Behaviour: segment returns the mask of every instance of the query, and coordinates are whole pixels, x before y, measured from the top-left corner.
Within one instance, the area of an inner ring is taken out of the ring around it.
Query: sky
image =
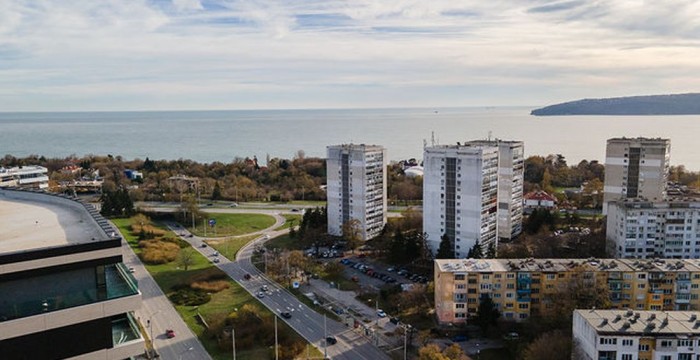
[[[254,0],[92,0],[88,1],[4,0],[0,2],[0,111],[77,111],[420,107],[475,106],[536,106],[586,98],[692,92],[700,92],[700,2],[693,0],[656,1],[626,0],[555,1],[533,0],[464,0]]]

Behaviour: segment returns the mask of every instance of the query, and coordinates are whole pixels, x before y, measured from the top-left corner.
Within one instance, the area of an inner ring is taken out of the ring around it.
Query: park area
[[[274,347],[273,314],[242,288],[186,242],[180,239],[173,233],[142,215],[129,219],[113,219],[114,223],[119,229],[134,252],[140,257],[146,268],[172,303],[189,328],[195,333],[213,359],[229,359],[231,355],[231,342],[227,332],[230,327],[256,329],[255,331],[236,333],[237,359],[274,359]],[[280,359],[293,359],[309,352],[315,357],[321,354],[283,322],[279,322]],[[190,259],[183,262],[183,257]]]
[[[196,228],[188,227],[188,231],[198,236],[205,237],[217,237],[238,236],[260,231],[275,225],[275,219],[272,215],[250,213],[252,214],[230,213],[205,213],[207,225],[205,228],[201,223]],[[210,225],[213,219],[214,226]]]

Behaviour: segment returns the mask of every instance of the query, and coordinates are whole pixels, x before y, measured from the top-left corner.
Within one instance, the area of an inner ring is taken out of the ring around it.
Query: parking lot
[[[364,284],[369,284],[378,288],[386,284],[419,284],[417,283],[427,284],[429,280],[427,277],[412,273],[404,268],[389,267],[357,257],[340,259],[340,263],[346,266],[346,273],[353,281],[360,282]]]

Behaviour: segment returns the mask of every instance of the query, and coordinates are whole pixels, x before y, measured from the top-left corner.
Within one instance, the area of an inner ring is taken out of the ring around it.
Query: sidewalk
[[[355,298],[356,294],[354,291],[342,291],[330,286],[328,282],[318,279],[309,279],[308,287],[310,291],[317,293],[320,296],[339,304],[339,306],[345,309],[350,309],[368,320],[376,320],[377,317],[375,308],[360,301]]]

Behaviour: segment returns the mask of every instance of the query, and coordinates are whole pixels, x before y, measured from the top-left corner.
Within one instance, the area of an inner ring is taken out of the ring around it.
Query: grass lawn
[[[292,225],[297,226],[300,224],[302,216],[301,215],[291,214],[283,214],[282,216],[286,219],[285,223],[282,225],[274,229],[276,231],[284,229],[290,228]]]
[[[276,249],[281,248],[279,249],[294,250],[302,250],[306,247],[298,241],[298,239],[289,237],[289,233],[281,236],[276,237],[270,240],[266,243],[265,247],[269,249]]]
[[[263,230],[274,225],[275,221],[274,217],[263,214],[235,214],[213,213],[206,213],[207,218],[216,220],[215,229],[209,226],[206,231],[208,237],[218,237],[242,235]],[[204,230],[201,225],[194,230],[188,226],[188,230],[198,236],[204,236]]]
[[[206,243],[210,246],[217,250],[223,256],[230,260],[235,260],[236,255],[239,250],[245,245],[259,236],[260,235],[251,235],[247,236],[227,239],[223,240],[207,240]]]
[[[216,360],[230,359],[231,354],[229,349],[219,349],[216,340],[204,335],[204,326],[199,323],[195,317],[198,312],[210,323],[217,319],[225,316],[246,304],[252,304],[262,313],[270,313],[257,300],[232,280],[229,280],[229,288],[213,294],[209,302],[198,307],[188,306],[174,306],[188,326],[198,337],[210,355]],[[220,271],[215,267],[203,256],[195,251],[194,264],[185,271],[178,268],[176,262],[158,265],[144,265],[166,295],[172,292],[172,287],[179,284],[188,283],[191,278],[205,272]],[[241,359],[275,359],[270,349],[274,344],[257,344],[257,348],[237,351],[237,357]],[[137,254],[140,253],[137,236],[130,233],[129,224],[129,219],[116,219],[112,221],[120,230],[129,244]],[[284,323],[280,321],[280,332],[287,332],[300,339],[302,338]],[[321,352],[314,348],[309,350],[312,356],[321,356]]]

